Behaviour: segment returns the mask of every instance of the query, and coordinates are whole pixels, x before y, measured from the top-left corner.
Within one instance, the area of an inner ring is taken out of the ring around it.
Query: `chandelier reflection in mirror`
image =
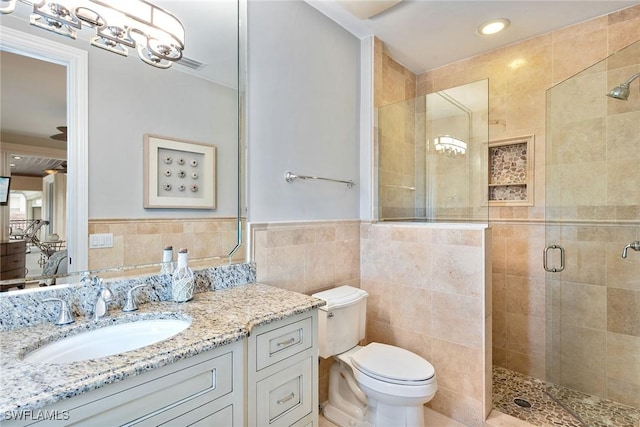
[[[172,63],[181,59],[184,46],[184,28],[181,22],[172,14],[144,0],[57,0],[53,1],[43,0],[19,0],[34,7],[30,19],[32,25],[75,39],[83,25],[96,29],[96,35],[91,38],[90,44],[124,56],[128,56],[128,48],[136,49],[140,58],[146,63],[159,68],[170,68]],[[0,12],[4,14],[13,13],[18,0],[0,0]]]
[[[434,138],[434,147],[436,151],[446,154],[454,155],[460,155],[465,154],[467,148],[467,144],[463,141],[459,139],[449,135],[443,135]]]

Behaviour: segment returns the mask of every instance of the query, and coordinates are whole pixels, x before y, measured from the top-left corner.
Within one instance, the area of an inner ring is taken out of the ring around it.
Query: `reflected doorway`
[[[0,51],[0,60],[3,66],[2,81],[2,101],[1,130],[3,149],[9,162],[8,170],[12,178],[12,183],[8,207],[9,215],[9,240],[22,240],[26,241],[25,268],[25,277],[35,277],[43,275],[43,270],[55,252],[66,251],[67,231],[67,87],[67,67],[62,65],[12,52]]]

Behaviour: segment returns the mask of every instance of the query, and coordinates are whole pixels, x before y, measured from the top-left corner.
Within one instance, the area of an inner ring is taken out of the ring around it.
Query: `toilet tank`
[[[356,346],[365,336],[366,312],[366,300],[368,293],[364,290],[348,286],[341,286],[329,290],[313,294],[314,297],[325,300],[327,304],[319,309],[318,335],[320,357],[325,358],[342,353]]]

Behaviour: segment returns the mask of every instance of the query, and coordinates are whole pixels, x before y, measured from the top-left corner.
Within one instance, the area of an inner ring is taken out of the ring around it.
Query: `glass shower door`
[[[640,278],[640,252],[629,251],[626,258],[622,257],[623,247],[640,239],[640,78],[631,84],[628,102],[606,96],[609,91],[640,71],[640,41],[550,89],[547,93],[546,178],[546,246],[544,256],[546,275],[546,369],[549,394],[588,426],[610,425],[635,427],[640,421]]]
[[[488,210],[486,202],[486,154],[488,139],[488,80],[475,82],[380,107],[377,111],[377,140],[378,220],[385,221],[451,222],[456,221],[486,223],[488,219]]]

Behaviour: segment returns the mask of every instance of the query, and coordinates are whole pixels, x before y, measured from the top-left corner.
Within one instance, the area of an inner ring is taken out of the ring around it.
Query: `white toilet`
[[[349,286],[342,286],[312,295],[328,303],[319,309],[319,351],[322,358],[336,357],[331,368],[329,382],[329,400],[323,409],[323,416],[341,427],[424,427],[423,405],[435,395],[437,388],[435,370],[429,362],[414,353],[397,347],[379,343],[371,343],[363,347],[357,345],[365,336],[367,291]]]

